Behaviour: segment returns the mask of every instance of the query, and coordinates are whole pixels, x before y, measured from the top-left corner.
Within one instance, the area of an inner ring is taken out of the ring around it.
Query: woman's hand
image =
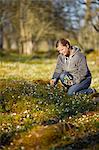
[[[51,79],[50,81],[50,85],[53,86],[55,85],[56,79]]]
[[[73,80],[68,80],[67,82],[69,83],[67,83],[69,86],[73,85]]]

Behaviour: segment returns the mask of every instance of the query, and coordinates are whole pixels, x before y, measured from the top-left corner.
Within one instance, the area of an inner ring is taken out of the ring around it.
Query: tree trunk
[[[0,49],[3,49],[3,27],[4,26],[0,25]]]
[[[31,32],[29,32],[29,26],[27,26],[27,20],[28,8],[26,4],[25,5],[25,0],[21,0],[20,5],[20,43],[19,52],[22,54],[31,55],[32,53],[32,46],[33,48],[32,43]]]

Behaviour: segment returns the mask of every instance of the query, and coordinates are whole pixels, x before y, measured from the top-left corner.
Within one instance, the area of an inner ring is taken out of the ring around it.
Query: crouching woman
[[[92,78],[91,75],[90,71],[87,64],[86,57],[84,55],[77,46],[71,46],[70,42],[69,41],[64,39],[61,39],[56,42],[56,47],[59,53],[57,61],[57,64],[53,75],[51,80],[50,81],[50,85],[53,86],[57,84],[58,80],[61,80],[62,84],[68,89],[67,93],[68,95],[79,94],[90,94],[95,92],[95,89],[91,88],[89,88],[91,83]]]

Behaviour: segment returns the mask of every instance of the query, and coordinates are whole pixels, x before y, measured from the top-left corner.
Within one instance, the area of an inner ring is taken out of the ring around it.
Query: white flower
[[[31,115],[27,114],[27,118],[29,118],[29,116]]]
[[[18,125],[15,127],[18,129],[20,129],[20,126]]]
[[[24,114],[28,113],[28,110],[27,110],[23,112]]]

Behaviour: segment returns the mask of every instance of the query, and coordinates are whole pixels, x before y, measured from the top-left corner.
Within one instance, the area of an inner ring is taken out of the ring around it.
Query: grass
[[[60,147],[64,147],[64,145],[72,144],[76,139],[83,138],[89,134],[93,135],[97,133],[99,129],[99,124],[98,120],[99,116],[98,109],[98,104],[94,100],[91,95],[84,95],[74,96],[70,97],[66,95],[66,93],[60,83],[59,83],[57,87],[52,88],[49,84],[49,81],[53,73],[56,63],[56,59],[52,58],[50,59],[42,57],[41,59],[32,59],[29,57],[23,56],[19,56],[15,54],[5,54],[0,56],[0,119],[0,148],[5,149],[9,148],[10,149],[33,149],[31,148],[38,149],[56,149]],[[99,80],[98,75],[99,69],[98,65],[99,65],[97,52],[94,53],[87,56],[89,67],[92,73],[93,78],[91,86],[96,88],[99,93]]]

